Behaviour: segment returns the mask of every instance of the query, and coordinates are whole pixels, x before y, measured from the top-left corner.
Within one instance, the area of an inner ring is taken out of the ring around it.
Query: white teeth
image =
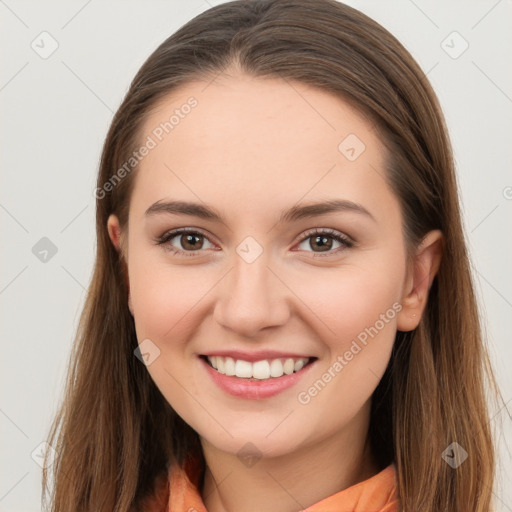
[[[287,358],[283,366],[283,370],[285,374],[290,375],[294,370],[294,363],[293,359],[289,358],[288,360]]]
[[[263,361],[258,361],[252,364],[252,374],[253,378],[262,379],[268,379],[270,376],[270,363],[266,360],[261,360]]]
[[[299,371],[304,366],[304,362],[303,360],[299,360],[294,363],[294,371]]]
[[[233,358],[229,357],[228,356],[225,360],[224,368],[225,372],[226,375],[231,376],[235,375],[235,362]]]
[[[252,364],[249,362],[242,360],[237,360],[235,364],[235,374],[237,377],[248,378],[252,377]],[[221,374],[223,372],[219,370]]]
[[[280,377],[285,374],[288,375],[301,370],[308,362],[310,358],[300,358],[296,359],[290,358],[284,359],[262,360],[253,363],[243,360],[236,360],[230,357],[214,356],[208,356],[207,359],[216,370],[220,373],[241,378],[253,378],[261,380]]]
[[[279,377],[283,375],[283,366],[281,360],[277,359],[273,360],[270,365],[270,375],[273,377]]]

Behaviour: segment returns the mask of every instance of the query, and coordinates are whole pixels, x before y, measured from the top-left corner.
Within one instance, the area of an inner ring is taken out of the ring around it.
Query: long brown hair
[[[208,81],[234,64],[250,76],[279,78],[303,83],[328,91],[347,101],[375,124],[387,149],[386,176],[402,207],[405,240],[412,250],[429,230],[440,229],[444,235],[444,252],[440,268],[430,290],[427,308],[417,329],[410,332],[398,332],[388,368],[373,395],[369,437],[379,464],[396,463],[399,497],[404,511],[489,512],[496,463],[486,399],[486,382],[497,391],[482,336],[461,219],[453,157],[445,123],[436,95],[420,67],[393,35],[366,15],[334,0],[240,0],[218,5],[195,17],[164,41],[142,65],[113,119],[103,147],[97,186],[97,252],[95,265],[70,362],[65,397],[47,439],[55,450],[51,512],[124,512],[140,510],[142,500],[151,494],[158,477],[164,477],[172,464],[185,465],[188,455],[199,450],[198,436],[171,408],[150,377],[146,368],[134,354],[137,344],[133,319],[127,307],[126,264],[121,251],[117,252],[109,239],[106,226],[109,214],[117,214],[122,228],[126,226],[131,193],[138,166],[120,176],[119,170],[141,144],[141,127],[153,107],[171,91],[196,79]],[[455,441],[469,454],[456,470],[444,461],[441,453]],[[43,472],[43,500],[49,477],[47,468]]]

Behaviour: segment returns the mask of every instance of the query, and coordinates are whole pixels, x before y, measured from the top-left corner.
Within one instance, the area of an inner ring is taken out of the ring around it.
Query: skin
[[[298,511],[381,471],[365,443],[368,430],[371,396],[385,370],[397,330],[415,329],[425,308],[429,288],[439,265],[441,232],[431,231],[415,253],[412,266],[408,266],[399,201],[384,179],[384,148],[369,122],[338,97],[303,84],[247,76],[232,69],[209,84],[194,82],[170,93],[151,113],[143,127],[141,141],[193,95],[199,103],[140,163],[130,204],[128,227],[121,231],[116,215],[110,216],[107,228],[113,244],[124,252],[130,291],[129,306],[134,317],[139,343],[149,338],[161,353],[147,368],[165,398],[200,437],[208,466],[202,497],[209,512]],[[258,350],[270,349],[309,354],[318,358],[314,372],[286,391],[261,401],[230,397],[210,381],[197,355],[220,349]],[[403,307],[308,404],[298,403],[297,394],[308,389],[349,347],[358,334],[375,323],[396,302]],[[363,205],[373,217],[350,210],[276,225],[281,209],[329,199],[345,199]],[[223,215],[227,225],[197,217],[164,213],[148,216],[144,213],[154,202],[172,199],[206,203]],[[324,253],[307,230],[332,228],[357,242],[350,249],[328,237],[331,249]],[[154,241],[177,227],[200,231],[192,249],[179,234],[166,244],[193,254],[179,256]],[[367,147],[355,161],[349,161],[337,147],[348,134],[355,134]],[[254,262],[248,264],[235,250],[248,235],[254,238],[264,251]],[[262,456],[251,468],[244,465],[236,454],[249,441],[256,446]]]

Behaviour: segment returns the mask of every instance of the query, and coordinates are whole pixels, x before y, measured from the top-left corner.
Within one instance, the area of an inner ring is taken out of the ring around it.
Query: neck
[[[369,478],[379,471],[366,439],[369,423],[370,400],[343,430],[310,445],[303,445],[292,453],[272,458],[263,457],[249,467],[245,466],[235,454],[223,452],[217,449],[203,438],[201,440],[206,463],[204,483],[201,493],[204,504],[209,512],[259,512],[263,510],[271,510],[275,512],[294,512],[305,509],[327,497]]]

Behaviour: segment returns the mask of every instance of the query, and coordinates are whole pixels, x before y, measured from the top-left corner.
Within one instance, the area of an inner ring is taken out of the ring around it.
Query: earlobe
[[[120,251],[120,237],[121,237],[119,221],[116,215],[111,214],[108,219],[107,224],[107,228],[109,236],[116,250]]]
[[[427,304],[428,296],[433,281],[439,269],[442,257],[443,237],[441,230],[433,230],[426,235],[417,249],[403,292],[402,305],[402,309],[397,317],[397,328],[401,331],[410,331],[416,328],[420,321]]]

